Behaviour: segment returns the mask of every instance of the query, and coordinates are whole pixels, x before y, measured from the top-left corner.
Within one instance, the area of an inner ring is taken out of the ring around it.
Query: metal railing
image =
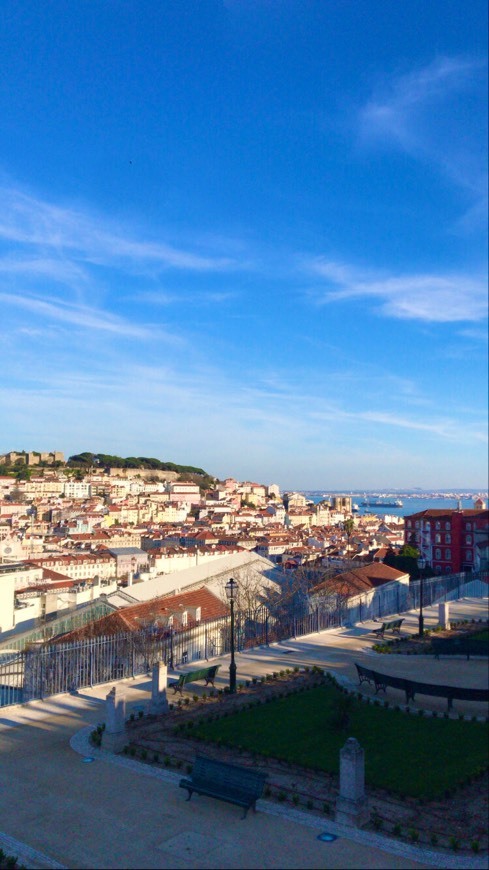
[[[149,673],[155,661],[164,661],[170,668],[230,653],[230,618],[225,616],[186,628],[145,626],[135,632],[122,633],[107,637],[88,638],[69,643],[47,643],[41,638],[22,649],[7,648],[4,644],[0,650],[0,707],[20,703],[103,683]],[[417,581],[408,585],[376,590],[369,604],[350,607],[337,596],[330,596],[311,609],[307,599],[289,611],[275,614],[263,605],[252,610],[237,611],[235,622],[235,649],[240,651],[321,631],[333,627],[408,611],[419,607],[421,583]],[[489,572],[476,575],[462,574],[429,578],[423,581],[423,606],[466,596],[487,597],[489,588]]]

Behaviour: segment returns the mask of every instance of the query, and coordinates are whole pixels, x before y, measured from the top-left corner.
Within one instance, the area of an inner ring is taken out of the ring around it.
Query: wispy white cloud
[[[163,269],[170,268],[200,272],[223,271],[236,267],[238,262],[227,256],[215,256],[182,249],[171,245],[163,241],[141,240],[130,230],[114,226],[111,221],[83,211],[50,203],[13,188],[2,187],[0,191],[0,238],[23,245],[35,246],[44,250],[69,253],[82,261],[100,265],[132,264],[135,269],[150,265]]]
[[[109,312],[94,308],[69,303],[56,299],[43,299],[0,292],[0,301],[5,305],[24,309],[31,314],[50,321],[60,321],[80,328],[111,333],[115,335],[141,339],[156,337],[156,330],[149,327],[134,324],[123,318]],[[158,338],[162,337],[160,328],[157,332]],[[177,339],[173,336],[168,336],[173,342]]]
[[[487,282],[478,276],[458,274],[418,274],[389,276],[376,274],[372,271],[363,273],[359,269],[335,263],[323,258],[317,258],[307,264],[310,269],[325,280],[325,287],[315,294],[316,302],[324,303],[350,299],[368,299],[380,302],[376,309],[383,315],[401,319],[410,319],[436,323],[465,322],[481,322],[487,315]]]
[[[439,57],[428,65],[394,77],[383,83],[361,109],[358,116],[358,127],[361,140],[364,144],[397,146],[412,157],[429,163],[454,183],[469,192],[473,201],[464,219],[467,225],[486,216],[487,178],[486,134],[484,127],[487,65],[478,58],[456,57]],[[474,93],[480,101],[480,110],[465,112],[463,100]]]
[[[181,293],[170,292],[155,290],[148,290],[146,291],[141,291],[129,298],[142,302],[148,302],[160,306],[169,306],[175,304],[181,305],[183,299],[186,304],[197,305],[214,305],[223,303],[237,298],[238,294],[233,291],[208,291],[204,290],[200,292],[188,291]]]

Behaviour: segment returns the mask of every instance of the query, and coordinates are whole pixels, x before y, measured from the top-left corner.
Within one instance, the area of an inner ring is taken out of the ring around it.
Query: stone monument
[[[153,665],[152,676],[152,695],[149,708],[149,712],[153,714],[160,714],[168,712],[169,706],[166,693],[167,685],[167,666],[161,661]]]
[[[449,602],[440,602],[438,606],[439,614],[439,624],[442,628],[446,630],[450,630],[451,626],[450,621],[449,610],[450,606]]]
[[[102,748],[112,752],[120,752],[127,742],[126,723],[126,704],[124,691],[121,687],[114,686],[106,697],[106,712],[105,729],[102,735]]]
[[[340,792],[336,802],[336,809],[335,820],[339,823],[352,826],[361,827],[369,821],[368,801],[365,792],[365,774],[364,751],[355,738],[349,738],[340,752]]]

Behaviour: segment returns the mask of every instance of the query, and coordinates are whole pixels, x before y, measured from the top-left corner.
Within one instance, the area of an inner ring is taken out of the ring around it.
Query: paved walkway
[[[487,858],[438,854],[396,842],[371,832],[355,831],[264,800],[260,802],[259,812],[241,820],[239,808],[203,797],[186,802],[184,792],[178,788],[176,774],[90,748],[88,741],[89,730],[105,717],[103,701],[110,685],[79,692],[77,696],[63,695],[44,701],[0,710],[0,764],[1,823],[0,847],[10,854],[17,854],[27,867],[108,868],[330,868],[487,867]],[[238,680],[291,666],[319,663],[346,680],[354,677],[353,661],[360,655],[367,656],[366,629],[326,632],[237,656]],[[442,660],[438,662],[423,662],[423,678],[427,680],[426,665],[434,666],[443,681],[457,683],[463,671],[466,686],[487,678],[487,662]],[[126,683],[129,709],[146,704],[150,691],[148,677]],[[488,603],[466,601],[455,604],[452,609],[480,615]],[[382,656],[391,667],[420,667],[421,661]],[[339,837],[331,844],[316,839],[325,830]],[[229,660],[222,659],[224,684]],[[88,753],[95,761],[86,763]]]

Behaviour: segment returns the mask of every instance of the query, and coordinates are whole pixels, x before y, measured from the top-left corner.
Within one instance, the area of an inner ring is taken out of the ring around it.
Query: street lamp
[[[417,559],[417,563],[420,573],[420,601],[419,624],[419,636],[421,639],[424,635],[424,628],[423,605],[424,581],[424,572],[426,565],[426,559],[422,555]]]
[[[230,603],[231,615],[231,661],[229,669],[230,678],[229,683],[229,690],[230,694],[236,693],[236,671],[234,639],[234,606],[238,585],[232,577],[225,585],[225,589],[227,597]]]

